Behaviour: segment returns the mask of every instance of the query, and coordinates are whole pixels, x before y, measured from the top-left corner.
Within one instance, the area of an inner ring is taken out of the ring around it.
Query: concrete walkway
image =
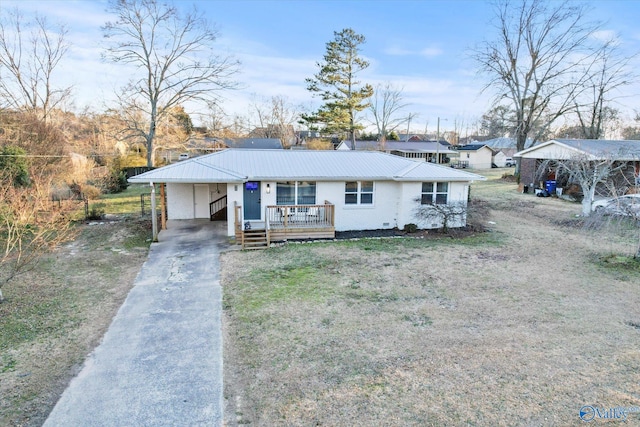
[[[102,342],[88,358],[81,372],[70,383],[44,425],[48,427],[71,426],[220,426],[223,420],[221,310],[221,290],[219,282],[219,248],[226,241],[224,223],[213,223],[206,220],[190,221],[170,221],[167,229],[159,234],[159,242],[152,244],[148,259],[143,266],[131,291],[112,322]]]

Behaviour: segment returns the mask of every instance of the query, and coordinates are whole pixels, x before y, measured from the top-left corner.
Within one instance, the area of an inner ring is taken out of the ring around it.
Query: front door
[[[261,205],[260,182],[250,182],[252,181],[244,183],[244,220],[261,220]]]

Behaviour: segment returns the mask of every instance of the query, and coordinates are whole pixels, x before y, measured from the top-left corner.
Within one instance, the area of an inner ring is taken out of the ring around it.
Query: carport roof
[[[222,151],[190,159],[141,174],[128,179],[133,183],[223,183],[239,183],[254,180],[306,180],[329,181],[362,180],[426,181],[468,181],[485,180],[482,176],[444,166],[410,160],[397,156],[378,152],[358,151],[279,150],[226,149]]]
[[[593,160],[607,159],[612,158],[617,160],[626,161],[636,160],[640,159],[640,141],[632,140],[612,140],[566,139],[555,139],[539,144],[514,154],[514,157],[531,158],[550,158],[566,160],[576,156],[585,156]],[[542,157],[538,157],[539,153],[545,153]],[[553,148],[559,149],[552,152]]]

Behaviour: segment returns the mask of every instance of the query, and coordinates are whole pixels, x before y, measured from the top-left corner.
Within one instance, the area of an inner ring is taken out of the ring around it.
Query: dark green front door
[[[260,182],[246,182],[244,185],[244,220],[261,220],[261,203]]]

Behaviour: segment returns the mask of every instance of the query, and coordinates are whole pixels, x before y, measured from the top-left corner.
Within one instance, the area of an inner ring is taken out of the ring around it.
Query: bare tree
[[[624,127],[622,127],[621,131],[621,135],[623,139],[628,140],[640,140],[640,112],[635,111],[635,116],[633,119],[633,123],[625,123]]]
[[[419,225],[427,224],[431,226],[439,224],[443,233],[447,233],[451,227],[457,227],[464,226],[467,217],[468,207],[467,202],[443,203],[427,203],[423,204],[421,198],[414,199],[419,205],[414,211],[414,215]]]
[[[592,65],[592,69],[588,78],[584,83],[585,88],[581,95],[574,101],[576,116],[584,139],[598,139],[604,136],[608,124],[618,119],[618,110],[609,106],[614,97],[614,93],[621,88],[630,84],[635,76],[629,68],[629,63],[633,57],[621,55],[617,48],[617,42],[609,39],[598,53]]]
[[[600,232],[603,228],[618,233],[623,236],[634,242],[633,249],[633,257],[640,260],[640,229],[637,224],[640,224],[640,199],[632,196],[626,197],[618,197],[625,194],[631,189],[637,189],[636,182],[629,180],[630,176],[625,174],[618,174],[615,179],[608,179],[605,184],[606,190],[607,202],[602,205],[598,206],[584,222],[584,227],[589,230]]]
[[[147,166],[153,166],[154,160],[156,128],[160,120],[178,105],[186,105],[190,102],[213,102],[220,90],[234,88],[231,78],[238,68],[238,62],[229,57],[212,54],[213,46],[218,34],[207,22],[203,14],[194,9],[183,16],[175,7],[152,0],[113,0],[109,9],[118,16],[116,22],[109,22],[103,27],[104,35],[112,42],[103,57],[114,62],[132,65],[137,74],[118,94],[118,103],[125,109],[130,111],[127,121],[127,131],[144,140],[147,150]]]
[[[57,208],[51,203],[50,193],[53,176],[44,171],[39,171],[35,174],[32,170],[28,185],[15,185],[15,178],[6,173],[0,176],[0,241],[0,303],[4,300],[2,288],[22,273],[29,270],[41,256],[61,243],[72,239],[76,231],[73,227],[69,215],[69,210],[63,207]]]
[[[300,108],[293,105],[283,96],[274,96],[270,99],[252,103],[251,107],[258,125],[251,132],[252,136],[266,138],[279,138],[286,148],[295,142],[295,136],[294,125],[298,120],[300,116]]]
[[[594,53],[590,49],[590,37],[598,27],[586,20],[586,5],[567,2],[549,2],[542,0],[500,0],[495,4],[496,20],[494,27],[496,38],[482,43],[474,52],[473,56],[480,67],[480,71],[489,77],[485,90],[495,90],[495,105],[506,102],[514,112],[514,130],[518,151],[523,150],[528,139],[534,144],[543,132],[557,119],[573,109],[576,96],[583,88],[585,82],[591,74],[589,65],[594,59]],[[533,129],[538,122],[538,131]]]
[[[372,122],[376,126],[379,141],[384,143],[390,133],[395,131],[400,126],[408,122],[409,117],[400,115],[403,109],[409,105],[403,101],[402,89],[396,87],[390,82],[377,85],[373,96],[369,106],[369,110],[373,118]]]
[[[71,87],[55,87],[53,80],[54,71],[68,51],[69,45],[66,40],[67,30],[64,25],[50,26],[45,18],[36,15],[32,22],[27,22],[18,9],[11,11],[0,7],[0,68],[0,105],[10,108],[29,112],[34,114],[43,121],[47,121],[52,110],[60,106],[71,94]]]
[[[494,138],[510,136],[513,132],[515,119],[515,116],[510,108],[504,105],[497,105],[482,115],[479,123],[480,129],[480,134],[489,138]]]
[[[227,137],[230,128],[228,116],[217,102],[213,102],[209,104],[207,113],[203,118],[205,126],[207,127],[207,132],[210,136],[217,137]]]
[[[578,184],[583,192],[582,207],[582,216],[587,217],[592,213],[592,205],[595,198],[596,192],[599,187],[608,188],[621,188],[621,186],[616,184],[624,176],[618,173],[628,168],[627,162],[618,159],[628,158],[628,153],[603,153],[600,155],[577,155],[566,159],[554,160],[546,160],[542,162],[538,169],[555,169],[558,175],[565,173],[568,177],[568,182]]]

